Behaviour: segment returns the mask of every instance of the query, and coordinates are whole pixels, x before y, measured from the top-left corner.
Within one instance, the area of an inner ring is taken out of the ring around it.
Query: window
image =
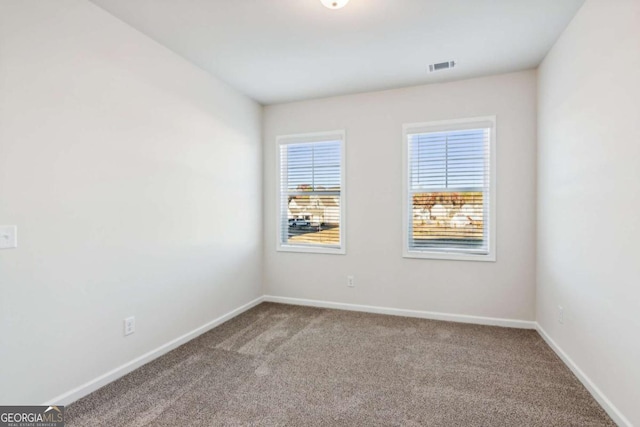
[[[344,209],[345,192],[344,179],[344,151],[345,135],[344,131],[329,132],[300,135],[282,136],[277,138],[278,150],[278,170],[279,176],[277,228],[278,232],[278,250],[286,251],[345,254],[345,237]]]
[[[480,118],[418,124],[404,125],[404,257],[495,261],[495,117]]]

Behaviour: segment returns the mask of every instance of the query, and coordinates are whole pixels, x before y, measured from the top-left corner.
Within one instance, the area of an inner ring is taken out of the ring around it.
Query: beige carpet
[[[264,303],[67,407],[68,426],[476,426],[605,426],[614,424],[584,388],[535,331],[483,326]]]

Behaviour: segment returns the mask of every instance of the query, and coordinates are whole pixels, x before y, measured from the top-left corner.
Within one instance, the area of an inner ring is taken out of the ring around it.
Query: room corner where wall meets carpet
[[[615,425],[582,385],[535,331],[280,304],[265,302],[67,407],[68,426],[82,426],[99,419],[99,425],[177,425],[183,423],[193,426],[228,425],[450,425],[609,426]]]

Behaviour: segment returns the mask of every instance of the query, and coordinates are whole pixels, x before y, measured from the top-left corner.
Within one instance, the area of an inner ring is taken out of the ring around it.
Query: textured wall
[[[633,425],[640,425],[640,336],[640,227],[636,218],[640,208],[640,169],[638,165],[640,150],[640,2],[636,0],[605,1],[587,1],[539,68],[538,290],[537,295],[537,320],[544,329]],[[558,306],[564,307],[564,324],[558,323]]]
[[[524,320],[534,320],[535,279],[536,74],[534,70],[476,79],[270,106],[266,107],[264,115],[265,279],[266,293],[271,295],[419,310]],[[402,123],[497,115],[497,262],[451,261],[402,258]],[[276,170],[275,156],[277,135],[323,131],[346,129],[346,175],[347,255],[329,255],[276,252]],[[346,288],[347,274],[355,275],[356,288]]]
[[[19,249],[0,251],[0,404],[38,404],[62,394],[184,334],[261,295],[261,107],[85,0],[2,0],[0,8],[0,224],[18,224]],[[136,315],[136,334],[123,338],[123,318]]]

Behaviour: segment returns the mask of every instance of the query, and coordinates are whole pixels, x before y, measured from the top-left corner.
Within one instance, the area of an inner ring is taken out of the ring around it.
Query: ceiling
[[[532,68],[536,67],[585,0],[352,0],[341,10],[328,10],[317,0],[90,0],[97,5],[263,104],[268,104],[460,79]],[[427,64],[455,59],[457,66],[453,69],[429,74]]]

